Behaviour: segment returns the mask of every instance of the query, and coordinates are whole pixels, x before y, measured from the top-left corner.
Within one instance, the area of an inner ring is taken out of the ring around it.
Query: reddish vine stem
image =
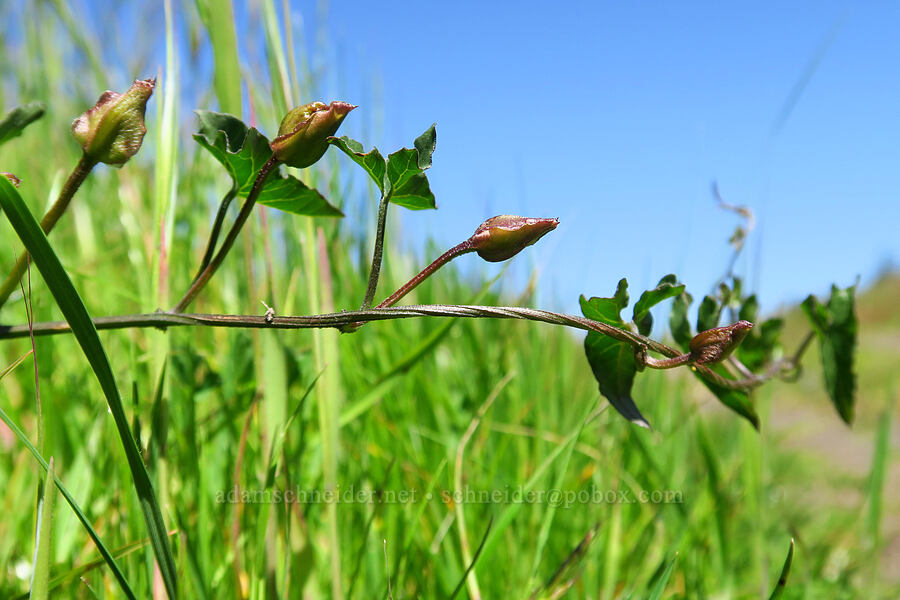
[[[469,238],[444,253],[386,299],[376,306],[376,310],[392,306],[415,288],[440,268],[458,256],[475,251]]]
[[[243,328],[299,329],[320,328],[340,328],[362,322],[424,317],[445,317],[519,319],[561,325],[599,333],[630,344],[635,348],[653,351],[670,358],[682,356],[679,351],[667,345],[633,332],[582,317],[529,308],[511,307],[456,305],[420,305],[362,310],[307,316],[192,314],[164,312],[98,318],[93,321],[98,329],[146,328],[151,327],[162,329],[180,326],[201,326]],[[756,387],[787,370],[795,368],[809,343],[808,337],[792,357],[773,362],[766,371],[750,378],[726,379],[704,365],[690,365],[702,375],[726,388],[746,390]],[[35,336],[69,333],[71,327],[65,322],[34,323],[32,330]],[[0,339],[18,338],[29,336],[29,327],[25,325],[0,326]]]
[[[94,159],[88,158],[86,154],[83,154],[64,184],[56,200],[42,219],[40,225],[45,234],[49,234],[65,211],[79,188],[97,163]],[[4,304],[12,293],[18,286],[30,262],[30,255],[24,251],[18,258],[14,267],[0,289],[0,307]]]
[[[274,155],[260,168],[250,192],[235,221],[228,233],[219,250],[209,263],[196,278],[184,296],[172,310],[173,313],[182,313],[204,287],[221,264],[233,245],[240,231],[252,212],[253,207],[262,190],[266,180],[271,171],[280,163]]]

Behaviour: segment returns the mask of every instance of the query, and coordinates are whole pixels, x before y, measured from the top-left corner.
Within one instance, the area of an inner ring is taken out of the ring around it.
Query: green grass
[[[820,387],[814,353],[799,383],[766,385],[757,395],[762,433],[720,408],[712,396],[684,374],[653,372],[638,377],[633,395],[656,431],[628,425],[599,396],[579,336],[557,327],[525,322],[421,319],[366,324],[358,333],[181,329],[99,333],[156,493],[170,539],[182,597],[330,597],[384,598],[416,598],[465,597],[477,588],[484,598],[512,597],[663,598],[761,598],[775,590],[791,537],[797,542],[783,598],[895,598],[900,586],[888,573],[898,545],[897,498],[887,491],[897,478],[897,449],[890,444],[888,398],[897,394],[883,340],[897,338],[897,321],[875,320],[893,300],[860,299],[861,325],[859,418],[853,431],[840,425]],[[170,66],[150,103],[146,147],[121,171],[98,166],[49,239],[92,316],[152,311],[186,289],[199,261],[218,200],[230,185],[219,166],[184,135],[195,127],[190,112],[170,103],[171,121],[163,119],[165,76],[189,66]],[[372,220],[376,200],[362,178],[348,177],[352,165],[331,150],[313,172],[300,175],[360,220],[308,219],[257,209],[234,250],[193,307],[200,312],[263,313],[262,299],[283,315],[357,307],[365,294]],[[164,592],[119,434],[88,362],[72,336],[55,336],[35,340],[44,432],[43,458],[53,456],[55,473],[110,551],[138,598]],[[24,54],[1,64],[6,103],[42,100],[51,110],[0,150],[0,169],[22,177],[21,195],[38,215],[78,157],[68,126],[110,84],[88,67],[83,80],[66,71],[67,57],[94,54],[98,43],[59,24],[52,4],[28,3]],[[25,445],[0,424],[0,598],[28,593],[36,527],[36,492],[47,476]],[[49,579],[52,597],[121,598],[115,578],[68,504],[56,501],[53,510]],[[243,73],[261,129],[273,133],[288,95],[315,96],[315,82],[297,81],[295,62],[280,51],[265,58],[277,84],[270,90],[267,68],[257,64]],[[1,379],[0,406],[31,440],[38,439],[34,370],[29,357]],[[417,289],[409,302],[472,302],[488,282],[449,267]],[[418,257],[400,252],[401,238],[390,240],[378,297],[383,298],[443,249]],[[35,320],[61,319],[49,288],[32,270]],[[0,272],[7,272],[21,246],[4,216],[0,221]],[[265,40],[284,46],[281,3],[264,2]],[[32,348],[29,340],[0,341],[0,374]],[[307,494],[307,503],[227,501],[236,488],[257,501],[286,492]],[[1,323],[25,323],[24,303],[19,296],[0,311]],[[531,296],[500,296],[494,283],[484,294],[483,304],[530,304]],[[209,83],[210,108],[215,94],[233,94],[234,79],[219,77]],[[314,501],[330,483],[343,495],[339,504]],[[402,235],[396,220],[403,209],[391,207],[389,234]],[[159,230],[167,231],[165,254],[160,253]]]

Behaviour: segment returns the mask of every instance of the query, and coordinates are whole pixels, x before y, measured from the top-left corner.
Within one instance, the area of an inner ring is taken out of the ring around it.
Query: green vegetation
[[[435,203],[425,176],[436,140],[433,126],[409,148],[383,155],[343,135],[312,169],[273,172],[233,249],[217,263],[212,223],[229,228],[271,154],[261,135],[231,116],[181,113],[177,64],[171,51],[148,108],[145,147],[122,168],[94,167],[47,241],[35,220],[53,202],[82,152],[65,132],[106,86],[94,41],[76,29],[64,2],[29,5],[23,32],[28,54],[0,64],[19,101],[42,100],[49,110],[30,105],[0,128],[0,169],[22,179],[18,191],[0,175],[0,238],[8,242],[0,272],[9,273],[24,242],[36,263],[0,311],[0,324],[69,320],[73,334],[0,339],[0,509],[0,597],[144,598],[167,593],[186,598],[369,597],[700,598],[894,598],[897,594],[898,499],[887,492],[899,477],[890,431],[900,335],[888,279],[860,299],[859,398],[853,406],[854,290],[835,290],[827,304],[810,299],[802,306],[817,328],[797,382],[729,387],[728,371],[657,343],[651,349],[696,370],[655,371],[653,357],[636,355],[631,339],[651,333],[651,306],[672,301],[671,343],[689,354],[697,350],[687,314],[691,299],[673,275],[636,298],[629,330],[620,312],[629,304],[624,278],[612,298],[583,298],[584,315],[599,322],[584,342],[562,326],[495,319],[407,318],[357,325],[358,312],[345,319],[348,330],[198,327],[95,329],[89,317],[147,313],[172,306],[210,264],[215,275],[187,301],[195,311],[258,316],[261,321],[369,306],[399,288],[440,251],[413,258],[386,241],[377,295],[369,269],[373,242],[337,215],[364,212],[366,229],[384,231],[389,205],[426,209]],[[782,320],[757,321],[755,301],[732,279],[700,303],[698,333],[718,326],[725,312],[759,324],[735,351],[731,336],[719,350],[763,373],[779,350],[778,334],[792,352],[810,329],[799,309]],[[260,130],[271,138],[287,109],[307,101],[316,82],[299,79],[292,56],[284,52],[274,4],[262,1],[271,88],[252,73],[244,74]],[[414,302],[531,306],[533,287],[514,299],[498,292],[495,282],[462,277],[451,264],[410,292]],[[228,72],[236,51],[228,1],[197,2],[215,57],[214,87],[220,106],[238,114],[241,79]],[[64,67],[73,53],[94,65],[76,82]],[[376,182],[359,192],[358,165]],[[38,23],[61,23],[59,35],[47,35]],[[167,15],[167,46],[173,46],[171,15]],[[199,130],[193,143],[179,133]],[[264,318],[262,301],[276,310]]]

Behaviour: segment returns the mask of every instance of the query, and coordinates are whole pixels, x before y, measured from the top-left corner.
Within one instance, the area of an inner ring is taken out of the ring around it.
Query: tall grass
[[[458,597],[572,597],[758,598],[774,589],[790,537],[798,542],[784,598],[896,597],[900,588],[886,580],[880,561],[880,523],[895,501],[882,491],[892,451],[882,424],[871,476],[865,482],[827,469],[823,459],[791,447],[790,431],[774,427],[789,388],[775,384],[759,392],[763,434],[716,408],[707,393],[677,374],[654,372],[638,378],[634,394],[656,431],[634,428],[605,407],[576,338],[559,327],[519,322],[413,319],[368,324],[356,333],[192,329],[116,331],[101,334],[169,528],[183,598],[263,597],[447,597],[462,584]],[[236,12],[227,2],[201,2],[198,13],[215,32],[207,37],[194,11],[174,7],[168,58],[148,115],[150,129],[144,150],[122,170],[97,168],[50,239],[92,315],[119,314],[163,308],[188,285],[199,262],[217,203],[229,186],[218,166],[189,140],[194,118],[177,100],[186,96],[184,82],[207,89],[210,106],[251,106],[260,129],[271,135],[287,105],[320,98],[316,82],[298,79],[280,3],[262,0],[257,31],[237,30],[237,45],[256,35],[265,39],[265,65],[243,63],[235,79],[230,37],[215,20]],[[138,598],[163,593],[117,434],[88,365],[70,336],[38,338],[35,345],[46,434],[44,454],[118,562]],[[11,50],[0,65],[5,103],[43,100],[51,111],[15,141],[0,148],[0,166],[25,180],[20,191],[37,215],[78,156],[67,127],[107,87],[124,88],[133,76],[156,74],[155,62],[114,81],[96,70],[96,32],[70,23],[71,8],[59,3],[13,3],[0,8],[0,17],[16,15],[21,41],[5,26],[1,34]],[[261,208],[195,307],[199,311],[262,313],[261,299],[287,315],[357,307],[364,297],[371,240],[355,234],[361,224],[299,218]],[[2,429],[0,463],[0,597],[27,593],[35,535],[35,490],[44,477],[25,446]],[[55,597],[119,597],[114,579],[70,509],[58,501],[53,508],[51,574]],[[414,291],[414,301],[530,304],[532,294],[500,298],[496,284],[447,268]],[[313,172],[300,174],[353,214],[371,215],[376,199],[333,151]],[[27,360],[0,380],[0,408],[36,440],[35,378]],[[402,254],[394,241],[387,252],[378,297],[384,297],[433,257]],[[188,30],[218,58],[205,83],[171,51],[184,45]],[[48,290],[34,271],[32,300],[37,321],[61,318]],[[0,271],[8,270],[21,245],[3,217],[0,221]],[[0,341],[0,373],[31,349],[29,341]],[[25,322],[24,303],[20,295],[0,311],[0,323]],[[168,29],[146,11],[162,41]],[[341,501],[322,501],[328,489]]]

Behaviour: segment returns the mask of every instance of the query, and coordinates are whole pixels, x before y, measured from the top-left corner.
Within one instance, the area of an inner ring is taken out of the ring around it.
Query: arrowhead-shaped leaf
[[[434,124],[414,141],[414,149],[403,148],[391,154],[385,160],[376,147],[366,153],[361,143],[346,136],[328,138],[328,142],[340,149],[365,170],[377,185],[382,194],[389,194],[392,203],[414,210],[436,208],[435,199],[423,170],[431,167],[433,154],[436,144],[436,132]]]
[[[38,102],[32,102],[23,106],[14,108],[3,117],[0,121],[0,145],[21,134],[21,131],[28,125],[42,116],[45,111],[44,105]]]
[[[259,170],[272,154],[268,139],[254,128],[248,128],[240,119],[228,114],[197,110],[200,123],[199,132],[192,137],[213,155],[225,168],[232,179],[234,188],[238,196],[247,197]],[[282,174],[279,168],[271,173],[257,201],[261,204],[295,214],[311,216],[344,216],[340,210],[329,203],[317,190],[310,188],[293,176]]]
[[[713,297],[708,295],[703,298],[698,311],[697,330],[699,332],[705,331],[717,327],[721,318],[722,305]]]
[[[776,349],[780,347],[779,339],[783,326],[783,320],[779,318],[773,318],[765,321],[761,324],[754,327],[737,349],[737,355],[741,362],[753,371],[757,370],[770,362]],[[758,314],[758,304],[755,294],[746,299],[741,307],[739,314],[740,319],[756,323]]]
[[[669,325],[672,336],[676,343],[683,351],[687,351],[692,336],[690,324],[688,320],[687,313],[692,301],[691,294],[684,292],[675,297],[670,314]]]
[[[622,342],[596,332],[589,331],[585,339],[585,352],[601,393],[620,414],[633,423],[647,428],[651,427],[637,408],[631,396],[631,390],[636,370],[633,347],[629,344]],[[601,298],[595,297],[587,300],[583,295],[580,299],[581,309],[586,318],[625,329],[626,327],[620,316],[620,311],[628,305],[627,281],[623,278],[619,283],[615,295],[611,298]]]
[[[433,153],[436,145],[436,132],[434,124],[414,141],[414,149],[404,148],[388,156],[387,174],[391,184],[392,193],[391,201],[396,204],[413,210],[430,209],[436,208],[435,199],[426,177],[423,172],[431,166]]]
[[[650,309],[657,304],[667,299],[683,293],[685,288],[684,284],[678,284],[677,278],[674,274],[670,274],[663,277],[659,282],[656,288],[643,292],[640,298],[634,307],[633,316],[633,320],[641,334],[646,336],[650,334],[653,321]]]
[[[749,393],[744,391],[732,389],[721,385],[705,378],[700,373],[695,371],[695,374],[704,384],[718,399],[723,404],[749,421],[755,429],[759,430],[759,417],[750,399]],[[725,367],[720,364],[706,366],[725,379],[732,379]]]
[[[718,399],[722,403],[748,420],[757,430],[759,427],[759,419],[747,392],[731,389],[717,384],[706,379],[698,371],[693,372]],[[693,336],[687,316],[688,309],[692,301],[691,296],[685,292],[675,297],[670,315],[669,325],[674,339],[679,347],[686,351]],[[702,331],[717,326],[721,308],[714,298],[706,296],[700,308],[698,322],[698,329]],[[712,370],[723,377],[730,378],[726,369],[721,365],[708,365]]]
[[[802,304],[803,310],[808,317],[819,342],[826,388],[835,407],[843,420],[848,424],[852,423],[854,416],[855,390],[856,383],[853,366],[857,337],[858,324],[855,313],[855,285],[842,290],[832,285],[831,296],[826,305],[821,304],[813,295],[809,296]]]
[[[328,143],[336,147],[342,151],[366,171],[376,184],[383,194],[390,184],[386,178],[386,161],[376,147],[366,153],[363,146],[360,142],[346,136],[338,137],[330,137],[327,139]]]

